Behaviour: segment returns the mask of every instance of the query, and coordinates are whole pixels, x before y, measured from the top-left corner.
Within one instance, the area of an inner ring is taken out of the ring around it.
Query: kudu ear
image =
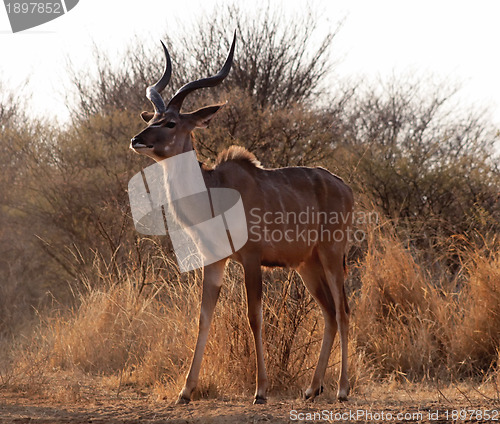
[[[190,113],[184,115],[191,119],[194,124],[195,128],[207,128],[211,120],[226,104],[220,104],[218,105],[213,105],[202,108]]]
[[[141,117],[147,124],[153,118],[154,114],[153,112],[149,112],[145,111],[141,113]]]

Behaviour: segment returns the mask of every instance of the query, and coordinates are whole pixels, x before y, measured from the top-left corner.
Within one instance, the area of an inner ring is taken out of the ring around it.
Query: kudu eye
[[[176,123],[172,121],[168,122],[165,126],[168,128],[174,128],[176,125]]]

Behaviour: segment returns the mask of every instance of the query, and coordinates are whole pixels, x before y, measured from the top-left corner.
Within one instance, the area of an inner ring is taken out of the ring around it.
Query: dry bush
[[[387,234],[387,230],[378,229],[370,235],[368,242],[368,250],[361,267],[362,286],[355,307],[354,330],[357,346],[366,356],[368,360],[376,364],[376,369],[379,376],[385,376],[395,373],[410,377],[427,376],[432,373],[441,359],[441,350],[438,334],[438,325],[434,316],[439,308],[440,297],[429,278],[415,261],[410,252],[393,234]]]
[[[355,304],[353,330],[358,351],[363,352],[368,362],[374,365],[375,374],[380,377],[399,375],[411,380],[437,377],[450,380],[492,372],[497,362],[497,354],[500,344],[500,288],[498,246],[495,242],[487,243],[489,247],[473,247],[460,253],[464,263],[457,277],[451,281],[434,278],[424,260],[419,260],[418,255],[395,237],[389,222],[385,222],[383,227],[371,228],[366,255],[359,266],[362,285]]]
[[[167,281],[163,280],[147,282],[143,285],[138,284],[140,276],[125,272],[121,281],[113,281],[114,274],[108,281],[89,282],[86,291],[80,293],[80,305],[65,317],[56,317],[48,320],[46,337],[51,366],[64,369],[79,369],[88,372],[110,374],[118,372],[128,372],[131,376],[138,367],[146,368],[151,366],[150,361],[155,364],[157,371],[177,362],[172,347],[185,345],[181,321],[178,313],[180,305],[187,306],[187,311],[181,312],[186,322],[193,318],[189,316],[190,305],[186,304],[192,290],[198,279],[195,274],[193,279],[186,282],[181,279]],[[158,372],[143,374],[139,383],[152,383],[159,378]],[[159,350],[163,351],[163,355],[158,355]],[[168,283],[168,290],[163,289]]]
[[[466,276],[466,282],[457,297],[458,311],[457,327],[454,332],[454,336],[450,348],[450,358],[452,362],[458,369],[470,373],[480,371],[487,372],[496,364],[493,359],[497,355],[500,344],[500,252],[492,243],[491,250],[489,246],[479,249],[467,249],[463,252],[465,257],[464,272]]]
[[[456,244],[454,236],[468,234],[471,238],[474,232],[484,235],[499,233],[500,213],[498,191],[500,176],[496,148],[500,134],[482,110],[466,108],[457,104],[452,87],[433,78],[409,75],[359,86],[355,94],[344,103],[335,125],[338,129],[331,137],[342,150],[336,149],[329,157],[329,169],[339,169],[343,176],[349,176],[349,181],[358,199],[360,194],[367,196],[385,216],[397,220],[396,227],[399,237],[406,231],[412,246],[431,255],[437,253],[433,248],[439,244],[445,250]],[[459,268],[461,264],[449,256],[447,266]]]
[[[213,161],[223,149],[235,144],[243,146],[256,155],[265,167],[301,166],[311,166],[320,164],[331,152],[331,147],[336,144],[332,139],[332,128],[336,120],[335,113],[311,110],[298,103],[289,103],[286,108],[256,107],[255,100],[242,90],[234,89],[222,96],[208,97],[196,105],[216,103],[226,99],[229,103],[218,116],[216,122],[209,131],[200,131],[196,133],[196,146],[198,154],[203,158]],[[341,103],[341,99],[332,104],[332,108]]]
[[[197,15],[191,23],[184,23],[184,30],[174,34],[170,30],[164,37],[172,58],[172,79],[164,93],[166,99],[187,82],[214,74],[224,61],[232,40],[233,30],[237,30],[237,43],[235,59],[230,75],[224,82],[222,89],[240,89],[253,99],[255,108],[286,107],[291,104],[309,102],[327,91],[326,78],[335,69],[328,54],[341,24],[331,22],[320,30],[321,14],[306,4],[300,13],[293,13],[286,9],[273,10],[270,2],[265,3],[250,9],[235,3],[228,5],[219,5],[209,13]],[[74,117],[85,120],[90,116],[125,108],[138,111],[150,106],[144,95],[145,87],[157,80],[162,68],[162,55],[160,46],[156,40],[138,39],[127,47],[117,66],[113,66],[107,53],[97,48],[94,53],[95,62],[91,68],[83,70],[70,70],[74,87],[70,90],[72,101],[69,106]],[[192,94],[186,100],[186,109],[199,107],[200,91]]]

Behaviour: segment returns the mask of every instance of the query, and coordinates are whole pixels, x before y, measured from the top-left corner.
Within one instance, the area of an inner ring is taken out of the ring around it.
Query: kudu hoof
[[[191,399],[183,396],[181,395],[180,394],[176,402],[177,405],[186,405],[190,403]]]
[[[254,399],[253,404],[265,404],[267,403],[267,399],[264,397],[257,395]]]
[[[344,402],[348,401],[348,397],[350,390],[350,389],[345,390],[347,391],[338,391],[337,396],[338,401],[340,402]]]
[[[306,390],[306,392],[304,396],[305,400],[310,400],[312,401],[313,399],[324,391],[324,386],[321,386],[313,392],[308,394]]]

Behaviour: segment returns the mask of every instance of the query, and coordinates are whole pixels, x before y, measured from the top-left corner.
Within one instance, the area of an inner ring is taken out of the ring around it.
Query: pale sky
[[[460,97],[463,103],[475,106],[489,106],[495,123],[500,124],[500,0],[463,1],[459,0],[309,0],[312,9],[321,10],[321,24],[324,29],[345,17],[345,22],[334,44],[334,59],[342,59],[336,71],[339,77],[383,78],[410,72],[425,75],[432,74],[443,80],[463,82]],[[139,0],[135,1],[101,0],[80,0],[79,4],[66,15],[43,25],[20,33],[12,34],[5,10],[0,4],[0,80],[9,86],[15,87],[29,79],[27,91],[32,94],[32,107],[39,115],[67,117],[64,101],[64,87],[68,86],[66,60],[68,56],[76,67],[93,67],[92,53],[93,43],[113,57],[119,55],[136,35],[149,43],[158,41],[165,32],[178,30],[183,22],[190,24],[202,9],[209,10],[225,1],[205,0]],[[304,9],[304,0],[271,1],[271,5],[299,12]]]

